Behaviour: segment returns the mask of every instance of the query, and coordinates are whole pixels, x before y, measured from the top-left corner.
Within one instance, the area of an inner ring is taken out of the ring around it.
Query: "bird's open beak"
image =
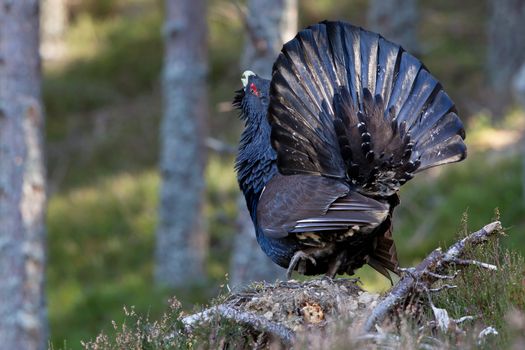
[[[248,70],[244,72],[243,73],[241,77],[241,81],[243,85],[243,87],[246,87],[248,83],[248,80],[250,76],[253,76],[257,75],[253,72]]]

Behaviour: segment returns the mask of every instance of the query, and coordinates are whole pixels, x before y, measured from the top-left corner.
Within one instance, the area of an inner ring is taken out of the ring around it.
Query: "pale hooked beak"
[[[243,87],[246,87],[248,83],[248,80],[250,76],[253,76],[257,75],[253,72],[248,70],[244,72],[243,73],[241,77],[241,81],[243,85]]]

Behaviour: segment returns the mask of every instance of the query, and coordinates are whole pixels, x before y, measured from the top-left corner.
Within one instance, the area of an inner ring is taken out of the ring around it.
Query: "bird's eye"
[[[260,99],[263,104],[266,104],[268,102],[268,98],[266,96],[262,96]]]
[[[259,97],[259,93],[260,94],[255,84],[253,83],[251,83],[250,86],[250,92],[255,95]]]

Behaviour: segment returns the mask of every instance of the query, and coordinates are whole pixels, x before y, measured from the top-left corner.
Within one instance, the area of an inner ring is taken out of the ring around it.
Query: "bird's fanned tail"
[[[458,161],[466,157],[466,148],[463,142],[465,135],[462,123],[457,116],[454,104],[443,90],[441,85],[416,58],[377,34],[340,22],[324,22],[303,30],[291,41],[285,45],[274,66],[270,91],[270,103],[268,117],[272,127],[272,145],[277,152],[279,171],[284,174],[309,174],[344,179],[351,183],[363,194],[383,197],[392,195],[417,172],[438,165]]]

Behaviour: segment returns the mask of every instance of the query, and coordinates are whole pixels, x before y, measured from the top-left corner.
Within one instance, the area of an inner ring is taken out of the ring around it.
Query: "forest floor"
[[[525,298],[524,261],[521,256],[501,247],[499,243],[501,225],[497,222],[486,226],[475,234],[486,238],[492,235],[480,248],[466,244],[461,256],[469,260],[485,263],[470,266],[448,265],[448,271],[440,270],[447,278],[438,281],[433,288],[422,286],[425,274],[416,279],[409,272],[399,284],[408,283],[407,295],[384,315],[388,318],[370,329],[365,326],[372,313],[376,314],[388,293],[381,295],[364,291],[358,279],[318,277],[308,281],[294,281],[267,283],[256,283],[236,291],[224,291],[206,310],[189,315],[183,311],[180,302],[172,298],[163,316],[157,319],[139,313],[133,308],[125,309],[126,321],[121,324],[113,322],[113,333],[101,333],[93,340],[82,344],[88,350],[143,348],[159,349],[200,348],[285,348],[289,347],[315,349],[423,349],[477,348],[492,349],[521,348],[525,343],[523,332],[525,328]],[[448,253],[459,252],[457,242]],[[495,231],[484,230],[489,227],[497,227]],[[461,232],[459,238],[466,237],[466,232]],[[424,265],[431,269],[435,265]]]

